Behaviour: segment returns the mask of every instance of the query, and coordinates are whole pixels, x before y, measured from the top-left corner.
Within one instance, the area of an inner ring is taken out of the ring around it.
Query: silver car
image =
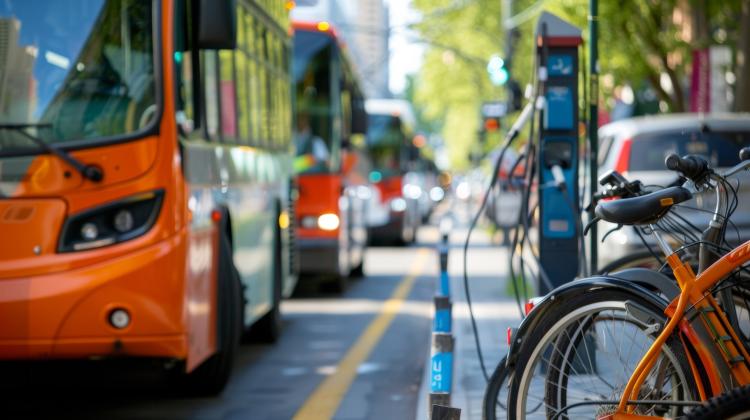
[[[618,121],[601,127],[599,131],[599,174],[615,169],[630,180],[640,180],[646,186],[665,186],[676,180],[678,174],[667,169],[664,162],[667,155],[675,153],[681,156],[689,154],[702,156],[707,159],[714,168],[724,168],[732,166],[739,162],[739,149],[750,145],[750,114],[672,114],[634,118]],[[626,227],[610,234],[601,244],[601,240],[615,225],[599,222],[599,266],[603,267],[607,263],[638,250],[643,250],[644,246],[633,228]],[[739,183],[738,197],[739,205],[731,220],[737,228],[730,226],[727,230],[727,240],[731,243],[750,239],[750,175],[744,173],[731,180],[735,186]],[[705,229],[715,205],[715,197],[710,194],[700,194],[675,210],[701,230]]]

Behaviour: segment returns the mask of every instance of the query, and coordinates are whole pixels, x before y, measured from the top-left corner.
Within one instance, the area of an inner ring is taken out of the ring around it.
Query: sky
[[[390,43],[390,63],[389,86],[392,93],[397,94],[403,92],[406,80],[406,75],[417,72],[422,64],[424,45],[414,42],[416,35],[413,31],[406,29],[406,25],[420,20],[420,14],[411,8],[412,0],[385,0],[389,7],[391,32]]]

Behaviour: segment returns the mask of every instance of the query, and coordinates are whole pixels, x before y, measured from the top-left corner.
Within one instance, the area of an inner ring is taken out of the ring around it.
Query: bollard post
[[[441,219],[439,228],[440,232],[440,241],[437,248],[439,264],[439,282],[434,299],[434,313],[430,365],[431,373],[430,391],[428,403],[430,419],[460,419],[460,410],[450,407],[451,400],[453,369],[453,358],[454,338],[452,334],[452,303],[450,297],[450,279],[448,273],[449,237],[453,222],[449,215]]]
[[[448,250],[446,245],[440,247],[439,251],[440,267],[440,289],[439,293],[443,296],[450,297],[450,284],[447,266],[448,264]]]
[[[452,304],[448,296],[434,296],[435,313],[433,327],[433,332],[446,333],[451,333],[452,329]]]
[[[435,405],[450,406],[452,385],[453,350],[454,344],[453,336],[449,333],[445,333],[433,332],[432,336],[431,357],[431,390],[429,398],[429,407],[431,408]]]
[[[449,242],[449,236],[453,223],[451,216],[446,216],[441,219],[439,226],[440,234],[441,239],[438,248],[440,275],[440,289],[439,291],[440,295],[448,297],[450,296],[450,284],[448,272]]]
[[[460,420],[461,409],[436,404],[431,407],[432,412],[431,416],[431,420]]]

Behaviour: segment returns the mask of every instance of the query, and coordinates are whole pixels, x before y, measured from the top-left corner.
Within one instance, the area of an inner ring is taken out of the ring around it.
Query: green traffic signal
[[[505,84],[509,79],[509,72],[505,65],[504,60],[498,55],[493,55],[490,59],[487,66],[487,71],[489,75],[490,80],[493,84],[497,86],[501,86]]]

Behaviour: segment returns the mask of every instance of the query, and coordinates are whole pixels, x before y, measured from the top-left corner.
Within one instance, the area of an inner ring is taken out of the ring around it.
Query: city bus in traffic
[[[423,190],[426,172],[421,170],[419,150],[413,143],[413,132],[415,120],[410,104],[404,100],[382,99],[367,99],[366,104],[366,111],[368,115],[368,127],[366,141],[368,154],[372,161],[372,168],[368,177],[374,188],[375,194],[370,203],[368,214],[368,225],[370,237],[373,241],[399,245],[409,244],[415,241],[418,229],[422,222],[424,214],[421,209],[421,200],[428,197],[428,192]]]
[[[346,48],[333,27],[327,22],[293,22],[294,38],[293,78],[295,92],[295,163],[297,196],[296,205],[297,235],[295,240],[299,248],[299,273],[309,280],[323,278],[338,291],[346,287],[347,277],[362,275],[367,235],[365,220],[366,202],[370,195],[366,180],[367,160],[361,149],[366,126],[363,95]]]
[[[290,191],[292,132],[289,18],[283,2],[248,0],[6,0],[0,4],[0,275],[0,360],[98,359],[119,358],[158,360],[186,390],[202,395],[220,392],[229,378],[236,349],[243,332],[271,342],[278,336],[280,325],[279,302],[295,285],[296,278],[290,264]]]

